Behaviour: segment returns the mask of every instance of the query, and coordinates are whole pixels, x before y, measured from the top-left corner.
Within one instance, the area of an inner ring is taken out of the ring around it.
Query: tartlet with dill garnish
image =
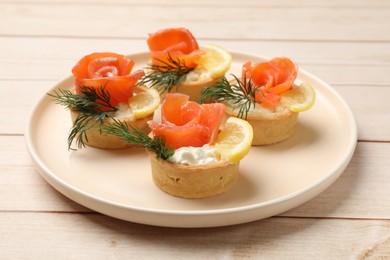
[[[283,57],[279,57],[266,62],[262,62],[254,64],[248,62],[243,65],[241,80],[233,75],[233,79],[229,80],[224,76],[222,80],[202,91],[200,102],[222,102],[226,104],[226,112],[227,116],[235,116],[246,119],[252,126],[254,135],[252,145],[268,145],[283,141],[292,136],[295,131],[299,113],[308,110],[313,105],[315,98],[315,93],[310,84],[306,82],[299,85],[294,84],[298,71],[298,67],[290,59]]]
[[[197,41],[190,31],[184,28],[171,28],[158,31],[150,35],[147,41],[150,52],[150,63],[146,69],[146,75],[141,79],[140,84],[145,84],[158,89],[161,94],[169,92],[174,93],[176,92],[185,94],[189,96],[191,100],[196,101],[199,99],[201,91],[206,87],[213,85],[221,78],[230,67],[232,60],[231,54],[226,50],[220,47],[213,45],[208,45],[203,48],[199,48]]]
[[[70,112],[73,124],[68,136],[68,149],[75,149],[72,145],[74,142],[78,148],[86,147],[86,145],[103,149],[120,149],[132,146],[124,142],[116,136],[102,133],[101,128],[103,125],[112,123],[116,120],[120,120],[125,122],[132,128],[147,133],[151,132],[146,122],[153,118],[154,112],[160,104],[160,97],[157,91],[143,86],[136,86],[137,81],[145,74],[141,70],[131,73],[132,69],[134,65],[134,61],[125,57],[125,56],[113,53],[93,53],[84,57],[73,67],[72,72],[74,77],[75,87],[70,90],[58,90],[48,94],[53,97],[55,102],[66,107]]]
[[[218,103],[201,105],[193,101],[189,101],[189,96],[177,93],[168,93],[161,107],[161,122],[149,121],[152,131],[149,135],[135,131],[131,132],[125,123],[116,120],[114,124],[102,126],[102,132],[119,136],[125,141],[143,147],[147,150],[150,159],[151,171],[154,184],[163,191],[171,195],[184,198],[204,198],[214,196],[228,191],[235,185],[239,177],[239,162],[250,150],[252,138],[252,128],[246,121],[233,117],[227,120],[225,124],[221,125],[224,114],[224,104]]]

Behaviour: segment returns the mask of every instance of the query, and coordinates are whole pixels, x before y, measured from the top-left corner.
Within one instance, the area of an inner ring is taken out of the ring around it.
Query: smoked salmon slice
[[[161,117],[162,123],[167,124],[173,124],[177,126],[182,126],[188,124],[192,124],[199,123],[200,119],[200,114],[201,112],[199,103],[194,102],[190,102],[188,96],[183,94],[175,94],[177,95],[167,94],[161,108]]]
[[[170,148],[177,149],[181,147],[190,147],[188,146],[196,147],[200,147],[207,143],[209,137],[209,133],[208,129],[203,126],[199,124],[188,125],[182,126],[178,126],[158,123],[154,121],[149,121],[148,124],[152,131],[155,136],[164,136],[166,144],[166,146]]]
[[[150,52],[151,60],[152,64],[157,65],[167,65],[163,63],[167,63],[171,65],[175,65],[170,62],[170,58],[174,60],[185,64],[188,68],[192,68],[196,67],[200,58],[204,54],[204,50],[200,50],[196,39],[188,29],[182,28],[170,28],[161,30],[149,35],[147,42]]]
[[[149,121],[149,126],[152,130],[155,136],[164,136],[166,141],[167,147],[171,147],[175,149],[185,146],[200,147],[206,144],[214,142],[221,122],[224,115],[225,105],[221,103],[203,104],[199,104],[193,101],[189,101],[189,96],[178,93],[168,93],[161,107],[161,114],[162,122],[158,123],[153,121]]]
[[[297,77],[298,69],[297,65],[292,62],[289,58],[283,57],[278,57],[266,62],[257,63],[253,65],[251,62],[246,62],[242,68],[242,81],[246,80],[250,80],[257,86],[259,86],[261,91],[256,92],[255,98],[258,103],[261,103],[268,107],[273,108],[278,104],[280,95],[292,88],[293,83]]]
[[[125,56],[119,54],[108,52],[104,52],[100,53],[93,53],[85,56],[73,67],[72,71],[75,81],[75,87],[77,94],[81,86],[85,86],[99,88],[104,87],[106,91],[110,94],[110,105],[116,107],[121,103],[128,103],[128,99],[133,96],[133,88],[139,79],[144,76],[144,72],[140,70],[133,73],[131,73],[134,66],[134,61],[125,57]]]

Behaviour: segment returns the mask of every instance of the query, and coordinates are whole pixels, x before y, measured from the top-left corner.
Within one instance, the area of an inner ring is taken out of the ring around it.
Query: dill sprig
[[[138,81],[137,85],[143,85],[147,84],[151,87],[156,87],[161,94],[167,92],[171,92],[172,88],[176,86],[177,89],[179,85],[183,80],[188,73],[194,69],[189,67],[184,63],[186,62],[179,59],[174,59],[168,52],[168,58],[166,62],[160,59],[155,59],[162,64],[150,64],[146,69],[151,72],[147,74]]]
[[[232,74],[237,84],[231,84],[224,75],[220,80],[213,85],[202,90],[200,98],[198,103],[213,102],[221,102],[225,103],[230,106],[234,109],[238,109],[237,117],[246,119],[251,107],[255,107],[256,102],[255,95],[256,92],[261,92],[260,87],[254,85],[254,84],[251,80],[247,80],[245,76],[244,77],[243,81],[242,81]]]
[[[85,142],[88,142],[87,131],[102,124],[110,115],[110,113],[117,111],[117,108],[110,104],[110,94],[106,91],[104,86],[97,88],[87,86],[83,86],[79,88],[80,93],[74,93],[69,90],[62,90],[54,91],[53,94],[49,93],[47,94],[54,98],[54,102],[64,106],[69,109],[79,112],[79,114],[75,120],[68,136],[68,149],[75,150],[71,148],[72,141],[76,138],[76,144],[78,148],[85,147]]]
[[[114,135],[119,137],[125,142],[131,144],[135,144],[137,147],[144,148],[156,154],[156,157],[161,159],[166,160],[174,154],[174,150],[166,147],[165,139],[164,136],[157,136],[152,138],[142,131],[137,129],[130,126],[125,122],[120,121],[113,118],[114,123],[103,125],[101,127],[102,132],[110,135]]]

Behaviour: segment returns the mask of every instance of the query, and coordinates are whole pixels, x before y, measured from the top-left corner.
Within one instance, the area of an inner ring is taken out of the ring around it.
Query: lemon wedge
[[[140,92],[130,98],[129,102],[129,106],[131,109],[135,118],[142,118],[147,116],[153,113],[158,107],[160,103],[160,96],[158,92],[158,91],[153,88],[149,88],[143,92]]]
[[[239,118],[233,117],[229,117],[224,127],[218,136],[215,145],[216,149],[216,153],[220,155],[222,160],[225,160],[229,162],[239,162],[242,158],[246,156],[250,149],[252,144],[253,137],[253,133],[252,126],[245,120]]]
[[[202,69],[210,73],[213,78],[218,78],[223,76],[229,69],[231,65],[232,61],[232,57],[230,53],[225,49],[221,47],[214,45],[208,45],[203,49],[207,52],[200,57],[198,64]]]
[[[296,112],[302,112],[307,110],[311,108],[313,105],[315,101],[316,94],[312,86],[308,82],[304,82],[299,85],[294,85],[292,89],[284,93],[281,97],[280,104],[290,108],[291,111]]]

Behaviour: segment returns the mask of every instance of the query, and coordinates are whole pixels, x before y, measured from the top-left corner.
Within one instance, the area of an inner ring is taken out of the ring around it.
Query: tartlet
[[[142,70],[132,72],[134,61],[122,55],[108,52],[101,53],[92,53],[81,58],[72,69],[72,73],[74,78],[74,88],[70,90],[59,90],[50,95],[55,98],[55,102],[64,106],[71,111],[72,126],[68,138],[68,148],[73,150],[72,145],[74,140],[77,147],[90,146],[103,149],[120,149],[132,146],[122,141],[119,137],[102,133],[101,128],[118,120],[124,121],[132,129],[136,129],[146,133],[150,132],[147,122],[153,118],[154,111],[158,106],[160,102],[160,96],[156,90],[150,89],[143,85],[137,85],[138,80],[145,74]]]
[[[113,135],[106,134],[102,133],[100,129],[102,125],[109,125],[115,122],[115,120],[119,120],[125,122],[129,127],[129,129],[134,128],[139,130],[145,133],[149,133],[150,129],[147,122],[153,119],[154,115],[154,112],[144,117],[140,118],[135,118],[133,114],[129,109],[127,105],[123,105],[125,110],[116,116],[114,111],[111,116],[112,117],[107,117],[101,125],[97,125],[85,131],[87,138],[84,138],[83,143],[88,146],[103,149],[122,149],[134,146],[135,145],[124,142],[120,137]],[[134,93],[148,92],[149,88],[142,86],[136,86],[134,89]],[[74,109],[70,109],[71,117],[73,124],[79,115],[80,117],[80,113]]]
[[[174,155],[166,161],[156,157],[154,153],[149,153],[153,180],[156,186],[162,190],[172,195],[185,198],[203,198],[213,196],[228,191],[236,184],[239,174],[239,162],[248,152],[251,145],[253,132],[251,127],[245,121],[235,118],[228,120],[222,125],[224,115],[225,105],[218,103],[201,105],[189,99],[187,95],[176,93],[169,93],[163,103],[161,110],[162,123],[150,122],[153,136],[163,136],[167,146],[175,149]],[[244,138],[244,132],[246,128],[247,134]],[[238,149],[240,154],[233,150]],[[242,140],[237,140],[239,135]]]
[[[148,152],[151,166],[152,178],[155,185],[160,189],[168,194],[183,198],[205,198],[210,197],[229,191],[237,182],[239,178],[239,163],[233,163],[222,161],[206,165],[187,165],[177,164],[164,160],[156,158],[155,154]]]
[[[230,118],[221,126],[224,115],[225,105],[220,103],[208,104],[199,104],[190,100],[187,95],[176,93],[168,93],[161,107],[161,122],[149,121],[148,123],[152,131],[147,135],[139,131],[130,131],[127,123],[116,120],[113,124],[103,126],[102,131],[119,137],[126,142],[145,148],[150,159],[152,178],[155,185],[163,191],[171,195],[183,198],[205,198],[226,192],[236,184],[239,177],[239,164],[242,158],[246,156],[250,149],[253,136],[252,126],[244,120],[233,117]]]
[[[298,66],[289,59],[285,57],[279,57],[271,60],[254,64],[250,62],[243,64],[242,70],[242,74],[240,79],[233,75],[234,79],[229,80],[224,77],[220,82],[202,91],[201,98],[201,102],[222,102],[226,104],[226,117],[235,116],[246,119],[252,126],[254,135],[252,145],[267,145],[277,143],[285,140],[291,137],[295,131],[298,119],[299,112],[306,111],[314,104],[315,92],[307,82],[300,85],[294,84],[298,71]]]
[[[170,28],[158,31],[150,35],[147,41],[150,52],[150,66],[146,71],[146,75],[141,81],[150,83],[158,88],[162,94],[166,92],[173,93],[180,93],[188,95],[192,101],[198,101],[200,96],[201,91],[205,88],[214,84],[221,79],[221,78],[230,67],[232,59],[231,54],[226,50],[220,47],[213,45],[208,45],[200,49],[195,38],[189,30],[184,28]]]
[[[256,104],[256,108],[252,109],[248,112],[246,120],[250,123],[253,129],[253,140],[252,145],[256,146],[274,144],[285,140],[289,138],[293,135],[295,131],[299,113],[291,111],[289,108],[280,105],[273,109],[266,108]],[[225,111],[228,117],[233,116],[237,116],[237,112],[230,107],[227,107]]]

